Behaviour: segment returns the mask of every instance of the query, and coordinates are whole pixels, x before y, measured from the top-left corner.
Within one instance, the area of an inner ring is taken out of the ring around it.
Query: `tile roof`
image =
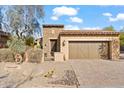
[[[117,32],[108,31],[98,30],[62,30],[64,31],[60,32],[60,35],[119,35],[121,33]]]
[[[43,26],[42,24],[43,28],[48,27],[59,27],[60,29],[60,27],[64,28],[64,25],[60,24],[43,24]]]
[[[9,36],[10,34],[10,33],[2,31],[0,31],[0,35],[5,36]]]

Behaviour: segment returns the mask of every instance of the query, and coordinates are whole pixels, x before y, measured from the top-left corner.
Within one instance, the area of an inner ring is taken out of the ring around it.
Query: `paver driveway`
[[[100,60],[80,60],[76,61],[72,60],[71,62],[70,60],[70,63],[72,66],[76,74],[78,80],[80,84],[79,88],[80,87],[124,87],[124,62],[122,59],[120,62],[118,61]]]

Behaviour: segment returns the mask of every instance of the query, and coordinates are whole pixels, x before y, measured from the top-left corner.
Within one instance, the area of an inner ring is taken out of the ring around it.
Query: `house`
[[[0,31],[0,48],[5,48],[6,46],[7,41],[10,35],[10,34],[6,32]]]
[[[48,24],[44,24],[43,27],[43,46],[44,58],[45,62],[47,60],[61,61],[81,59],[103,59],[107,60],[108,59],[115,60],[119,59],[120,49],[119,32],[104,31],[100,30],[64,30],[64,25],[60,25],[56,24],[57,25],[51,24],[53,25]]]

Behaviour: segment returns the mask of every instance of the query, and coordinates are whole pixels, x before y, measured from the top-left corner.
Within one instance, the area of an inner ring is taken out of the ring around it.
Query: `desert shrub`
[[[25,44],[29,46],[33,46],[34,44],[34,39],[31,35],[30,37],[26,37],[25,40]]]
[[[19,39],[12,37],[11,39],[7,41],[7,44],[9,48],[14,54],[14,56],[15,62],[20,63],[24,60],[24,55],[26,50],[26,46],[24,40],[23,39]]]
[[[13,51],[15,53],[23,54],[25,52],[26,48],[25,42],[21,39],[13,38],[9,40],[8,39],[7,44],[11,51]]]

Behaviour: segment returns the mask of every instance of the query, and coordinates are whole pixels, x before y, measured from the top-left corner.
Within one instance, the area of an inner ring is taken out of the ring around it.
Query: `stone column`
[[[112,60],[119,60],[120,52],[120,40],[119,39],[116,39],[112,40],[112,48],[111,46],[112,50],[111,52],[112,54]]]

